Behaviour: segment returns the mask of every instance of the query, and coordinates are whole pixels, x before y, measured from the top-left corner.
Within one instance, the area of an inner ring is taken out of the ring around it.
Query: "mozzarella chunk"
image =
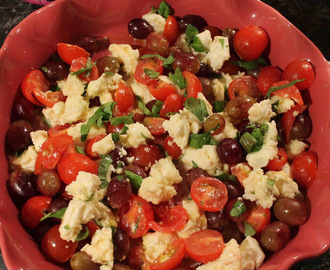
[[[133,50],[131,46],[127,44],[111,44],[109,48],[109,50],[112,54],[114,57],[118,58],[119,61],[124,64],[124,69],[127,73],[132,74],[134,74],[140,55],[139,56],[139,51],[137,49]]]
[[[165,18],[158,14],[154,13],[153,14],[149,13],[144,15],[143,14],[142,19],[143,19],[149,23],[153,28],[155,33],[161,33],[164,31],[165,23],[166,22]]]
[[[303,152],[309,147],[308,144],[305,143],[296,139],[295,140],[291,140],[288,144],[285,145],[285,150],[288,155],[288,159],[292,159],[297,155],[298,155]]]
[[[187,223],[180,230],[176,232],[179,237],[185,239],[195,232],[202,230],[207,229],[207,220],[203,210],[199,209],[195,202],[194,201],[190,199],[191,200],[183,200],[182,202],[182,206],[187,212],[189,218]]]
[[[202,169],[207,171],[210,175],[215,175],[217,170],[221,168],[223,164],[220,160],[216,150],[216,146],[214,145],[204,145],[201,149],[197,149],[190,147],[185,148],[183,152],[183,155],[180,161],[180,164],[182,164],[184,169],[187,170],[191,169],[193,166],[193,160],[197,165],[198,167]]]
[[[39,152],[40,148],[44,142],[48,139],[48,135],[47,131],[43,130],[38,130],[30,133],[30,136],[36,151]]]
[[[188,121],[190,126],[190,133],[198,133],[201,128],[202,128],[202,124],[200,120],[191,112],[185,108],[181,111],[180,110],[180,115],[184,116]]]
[[[103,228],[96,231],[92,238],[91,244],[86,244],[81,250],[86,253],[91,257],[93,262],[108,266],[107,270],[108,269],[112,269],[113,265],[114,258],[113,255],[114,247],[112,239],[112,229],[108,227]]]
[[[271,122],[265,123],[268,125],[268,129],[265,135],[263,144],[261,149],[258,151],[247,154],[246,159],[248,162],[248,164],[254,168],[258,168],[265,167],[271,159],[275,158],[277,155],[278,150],[277,149],[277,132],[275,120]]]
[[[273,104],[278,114],[284,113],[288,111],[292,108],[293,108],[295,103],[294,102],[293,100],[289,98],[284,98],[276,95],[272,96],[270,100],[272,105]]]
[[[203,94],[204,93],[199,92],[197,96],[198,99],[202,100],[205,104],[206,105],[206,109],[209,115],[212,115],[213,113],[213,108],[211,104],[209,102],[205,97]]]
[[[107,154],[111,151],[115,149],[115,144],[112,138],[112,134],[108,134],[108,135],[104,137],[104,138],[99,141],[94,143],[92,146],[92,151],[98,154],[99,155],[103,155]]]
[[[247,236],[243,241],[240,246],[239,248],[241,255],[241,264],[243,269],[246,270],[251,270],[258,269],[261,265],[262,264],[265,257],[265,255],[262,250],[258,243],[258,241],[250,236]]]
[[[226,80],[225,78],[221,78],[221,79],[216,78],[214,79],[213,79],[211,83],[212,83],[212,90],[216,101],[223,101],[225,98],[225,94]]]
[[[85,82],[79,79],[79,77],[75,75],[69,74],[66,81],[65,82],[62,87],[62,92],[64,96],[78,96],[83,94],[84,92]]]
[[[298,186],[296,182],[292,180],[288,174],[286,172],[282,171],[269,171],[265,174],[267,175],[269,179],[273,180],[276,187],[279,191],[279,192],[278,198],[288,197],[289,198],[294,198],[296,193],[298,192]]]
[[[166,83],[170,84],[175,87],[178,93],[182,93],[183,94],[181,89],[167,76],[163,75],[159,75],[161,76],[158,76],[158,79]]]
[[[248,115],[249,113],[248,119],[253,123],[263,124],[270,121],[272,117],[276,115],[272,110],[272,108],[269,98],[258,103],[255,103],[248,111]]]
[[[73,137],[73,139],[77,145],[82,146],[85,144],[81,141],[81,127],[83,124],[84,123],[79,123],[77,124],[72,126],[67,129],[67,134]],[[106,135],[106,131],[104,127],[97,127],[96,125],[92,125],[88,134],[87,139],[91,139],[98,135]]]
[[[157,258],[163,253],[171,242],[176,238],[175,234],[168,233],[154,232],[152,233],[148,233],[144,236],[142,237],[143,241],[143,246],[145,250],[145,255],[147,260],[152,263]]]
[[[163,201],[171,199],[176,193],[175,189],[172,184],[180,183],[183,180],[178,171],[173,163],[171,158],[167,157],[159,160],[152,166],[150,172],[149,177],[145,178],[142,182],[141,186],[138,192],[139,196],[148,201],[154,204],[158,204]]]
[[[238,244],[235,239],[231,239],[225,246],[219,258],[213,261],[207,263],[201,266],[197,267],[197,270],[242,270],[241,263],[241,257],[240,248]]]
[[[231,122],[229,117],[226,112],[222,112],[218,114],[221,115],[225,120],[225,127],[222,133],[213,136],[213,138],[218,142],[219,142],[225,138],[230,138],[235,139],[237,135],[238,130],[236,128]]]
[[[294,178],[292,169],[290,164],[288,163],[287,163],[283,166],[282,171],[283,171],[292,179]]]
[[[139,145],[146,144],[147,139],[154,139],[149,130],[142,124],[137,122],[133,124],[127,125],[128,129],[126,134],[120,136],[120,141],[123,145],[124,147],[129,148],[135,148],[139,146]]]
[[[15,156],[10,156],[10,165],[12,170],[22,170],[29,173],[33,173],[35,169],[35,164],[38,154],[36,151],[34,146],[29,146],[21,155],[17,157]]]
[[[150,101],[155,99],[151,94],[147,86],[138,82],[134,80],[132,84],[130,85],[134,94],[141,97],[141,98],[145,104],[149,102]]]
[[[215,36],[209,49],[209,51],[206,55],[206,61],[211,68],[213,69],[213,71],[219,70],[222,66],[224,62],[230,58],[230,53],[229,46],[228,37],[219,36]]]

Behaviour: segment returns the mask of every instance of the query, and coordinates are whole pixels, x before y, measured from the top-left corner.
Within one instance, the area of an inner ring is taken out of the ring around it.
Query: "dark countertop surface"
[[[281,13],[299,29],[310,39],[313,41],[327,59],[330,59],[330,0],[263,0],[263,1],[276,9]],[[37,10],[40,6],[26,3],[19,0],[0,0],[0,46],[12,28],[33,11]],[[316,258],[312,258],[298,263],[291,268],[291,270],[330,270],[330,249],[326,253]],[[4,264],[0,252],[0,270],[4,270],[7,269]]]

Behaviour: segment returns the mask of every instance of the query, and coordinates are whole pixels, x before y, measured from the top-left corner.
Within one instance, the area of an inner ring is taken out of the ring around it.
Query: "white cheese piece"
[[[69,74],[67,78],[67,79],[62,87],[62,92],[64,96],[78,96],[83,94],[85,85],[85,82],[79,79],[79,77],[75,75]]]
[[[176,232],[179,237],[185,239],[191,235],[192,234],[198,231],[207,229],[207,220],[203,210],[199,209],[195,202],[192,200],[183,200],[182,202],[182,206],[187,212],[189,218],[187,223],[180,230]]]
[[[216,78],[214,79],[213,79],[211,83],[212,85],[212,90],[216,101],[223,101],[225,99],[225,95],[226,79],[224,78],[219,78],[221,79]]]
[[[43,130],[38,130],[30,133],[30,136],[36,151],[39,152],[40,148],[44,142],[48,139],[48,135],[47,131]]]
[[[143,14],[142,19],[143,19],[149,23],[153,28],[155,33],[161,33],[164,31],[165,23],[166,22],[165,18],[160,15],[155,13],[151,14],[152,13],[148,13],[144,15]]]
[[[77,145],[82,146],[85,144],[81,141],[81,127],[83,124],[84,123],[79,123],[77,124],[72,126],[67,129],[67,134],[73,137],[73,139]],[[93,138],[98,135],[106,135],[106,131],[104,127],[97,127],[96,125],[92,125],[88,134],[87,139],[88,140]]]
[[[303,152],[309,147],[308,144],[305,143],[296,139],[295,140],[291,140],[288,144],[285,145],[285,150],[288,156],[288,159],[292,160],[296,155],[298,155]]]
[[[288,163],[287,163],[283,166],[282,171],[283,171],[292,179],[294,178],[292,169],[290,164]]]
[[[149,139],[154,139],[149,130],[142,124],[137,122],[133,124],[127,125],[128,129],[126,134],[122,135],[120,135],[120,141],[123,145],[124,147],[129,148],[135,148],[139,146],[139,145],[146,144],[148,138]]]
[[[17,157],[15,156],[10,156],[10,165],[12,170],[22,170],[29,173],[33,173],[35,169],[35,164],[38,154],[36,151],[34,146],[29,146],[21,155]]]
[[[140,55],[139,56],[139,51],[137,49],[133,50],[131,46],[127,44],[111,44],[109,48],[109,50],[112,54],[114,57],[118,58],[119,61],[124,64],[124,70],[129,74],[134,74]]]
[[[181,93],[183,96],[183,93],[181,89],[167,76],[163,75],[162,75],[158,76],[158,78],[159,80],[164,82],[170,84],[176,88],[177,92],[177,93]]]
[[[115,144],[112,138],[112,134],[109,134],[99,141],[94,143],[92,146],[92,152],[94,152],[98,154],[99,155],[105,155],[109,153],[111,151],[115,149]]]
[[[228,37],[219,36],[215,36],[209,49],[209,51],[206,55],[206,61],[211,68],[215,71],[220,69],[225,61],[229,59],[230,57],[230,53],[229,46]]]
[[[216,171],[221,168],[223,164],[220,160],[216,150],[216,146],[214,145],[204,145],[201,149],[197,149],[190,147],[185,148],[183,152],[183,155],[180,161],[180,164],[182,164],[184,169],[187,170],[191,169],[193,166],[193,160],[197,165],[198,167],[202,169],[207,171],[210,175],[215,175]]]
[[[180,110],[180,115],[184,116],[188,121],[190,126],[190,133],[198,133],[201,128],[202,128],[202,124],[200,120],[191,112],[185,108],[181,111]]]
[[[205,49],[210,50],[211,44],[212,46],[212,41],[211,32],[209,30],[205,30],[205,31],[198,33],[196,36],[201,42]]]
[[[236,128],[231,122],[229,117],[226,112],[222,112],[218,114],[221,115],[225,120],[225,127],[222,133],[215,135],[211,136],[218,142],[219,142],[225,138],[230,138],[235,139],[237,135],[238,130]]]
[[[103,228],[96,231],[92,238],[91,244],[86,244],[81,250],[86,253],[91,257],[93,262],[108,266],[107,267],[107,269],[112,269],[114,261],[114,255],[113,257],[114,247],[112,239],[112,229],[108,227]]]
[[[262,250],[258,243],[258,241],[250,236],[247,236],[243,241],[240,246],[239,248],[241,256],[241,264],[243,269],[246,270],[251,270],[258,269],[262,264],[265,257],[265,255]]]
[[[293,100],[289,98],[285,98],[275,95],[270,98],[271,104],[275,104],[274,106],[276,110],[279,114],[284,113],[288,111],[292,108],[293,108],[295,104]]]
[[[153,165],[152,165],[149,176],[143,180],[140,188],[138,192],[139,196],[148,201],[154,204],[158,204],[163,201],[169,200],[176,194],[175,187],[174,189],[173,184],[179,183],[183,180],[179,173],[172,161],[171,157],[167,157],[159,160]]]
[[[258,103],[253,104],[253,106],[248,110],[248,114],[249,114],[248,118],[252,123],[263,124],[270,121],[272,117],[276,115],[277,114],[272,111],[272,107],[269,98]]]
[[[264,175],[262,169],[259,168],[252,171],[247,178],[243,180],[244,189],[244,193],[243,198],[252,201],[256,201],[256,203],[264,208],[270,208],[275,200],[276,200],[274,196],[278,196],[279,192],[276,185],[272,185],[267,182],[268,178],[267,175]]]
[[[263,144],[261,149],[258,151],[247,154],[246,159],[248,162],[248,164],[254,168],[258,168],[265,167],[271,159],[275,158],[277,155],[278,150],[277,149],[277,132],[276,125],[275,121],[273,121],[269,123],[265,123],[268,125],[268,129],[265,135]]]
[[[241,265],[241,257],[240,248],[238,244],[235,239],[231,239],[225,246],[219,258],[213,261],[207,263],[201,266],[197,267],[197,270],[245,270]]]
[[[143,101],[145,104],[149,102],[150,101],[155,99],[151,94],[147,86],[138,82],[134,80],[132,84],[130,85],[134,94],[135,95],[140,96]]]
[[[209,102],[205,97],[203,94],[204,93],[199,92],[197,96],[197,98],[203,101],[204,101],[205,105],[206,105],[206,109],[209,115],[212,115],[213,113],[213,108],[211,104]]]
[[[163,253],[171,242],[176,239],[176,238],[175,234],[168,233],[154,232],[152,233],[148,233],[144,236],[142,237],[143,241],[143,246],[145,250],[145,255],[147,260],[152,263]]]
[[[297,183],[291,179],[289,175],[286,172],[282,171],[269,171],[265,174],[267,175],[269,179],[273,180],[276,187],[279,191],[279,195],[276,197],[281,198],[286,197],[290,198],[294,198],[299,189]]]

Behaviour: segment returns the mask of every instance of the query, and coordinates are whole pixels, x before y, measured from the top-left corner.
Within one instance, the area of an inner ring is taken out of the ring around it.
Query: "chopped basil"
[[[238,200],[234,203],[234,204],[230,212],[230,216],[235,217],[237,217],[244,213],[247,209],[245,205],[242,201]]]
[[[76,144],[75,147],[75,151],[80,154],[84,154],[85,156],[85,153],[83,149],[79,146]]]
[[[207,52],[207,50],[202,43],[200,39],[196,36],[193,39],[193,41],[190,46],[197,52]]]
[[[111,136],[112,136],[112,140],[115,142],[118,142],[120,139],[120,137],[118,133],[112,133]]]
[[[129,128],[125,125],[124,125],[120,133],[121,134],[126,134],[128,129]]]
[[[91,73],[92,69],[96,64],[96,62],[92,64],[91,58],[89,57],[87,58],[87,62],[85,66],[86,67],[84,67],[79,70],[74,72],[70,72],[71,75],[75,75],[77,76],[83,74],[85,72],[87,73],[83,76],[88,77]]]
[[[163,0],[160,4],[158,9],[156,9],[153,7],[151,8],[152,12],[156,12],[160,15],[166,19],[167,19],[167,18],[171,13],[171,8],[169,4],[164,1]]]
[[[255,234],[256,232],[253,227],[249,224],[245,222],[244,223],[244,235],[245,237],[250,236],[256,235]]]
[[[212,138],[211,133],[212,132],[207,132],[203,134],[191,134],[189,138],[189,146],[190,146],[197,149],[201,148],[205,145],[217,145],[217,142]]]
[[[252,148],[255,144],[259,141],[250,134],[251,133],[245,132],[241,137],[239,141],[239,142],[246,152],[249,153],[251,152]]]
[[[137,190],[139,189],[142,183],[143,178],[139,175],[131,171],[127,170],[125,170],[125,174],[130,181],[134,189]]]
[[[67,230],[71,229],[70,228],[70,226],[68,225],[66,225],[63,227]]]
[[[231,181],[235,182],[237,183],[238,181],[236,176],[224,173],[222,173],[222,174],[214,176],[212,176],[222,181],[224,181],[228,179]]]
[[[163,105],[163,102],[162,102],[158,100],[157,99],[155,103],[152,107],[151,115],[155,117],[159,116],[159,113]]]
[[[55,217],[53,218],[56,218],[61,219],[61,221],[67,208],[63,208],[55,212],[51,213],[49,213],[43,216],[40,220],[40,221],[44,221],[46,219]]]
[[[149,77],[153,79],[156,79],[160,74],[159,72],[146,68],[145,67],[144,72],[148,77]]]
[[[270,95],[271,93],[281,89],[295,85],[296,83],[304,81],[306,79],[301,79],[299,80],[295,80],[283,85],[276,87],[270,87],[268,90],[267,94],[265,96],[266,98],[270,98]]]
[[[104,74],[111,77],[115,75],[115,73],[110,71],[106,71],[105,73],[104,71]]]
[[[162,61],[163,63],[162,65],[167,68],[171,68],[171,64],[175,61],[175,59],[171,53],[167,58],[165,58],[162,56],[158,54],[146,54],[142,56],[141,55],[141,59],[151,58],[156,57]]]
[[[237,66],[241,67],[247,70],[252,70],[257,69],[259,66],[264,65],[262,66],[268,65],[263,57],[261,57],[256,60],[246,61],[248,62],[240,61],[232,61],[233,64]]]
[[[274,180],[269,179],[268,178],[266,182],[267,184],[268,185],[272,187],[274,186],[275,182]]]
[[[91,201],[94,197],[95,195],[94,191],[90,196],[90,197],[83,201],[89,202],[87,201]]]
[[[56,84],[52,86],[51,85],[50,90],[53,92],[58,92],[62,90],[59,86],[60,85]]]
[[[221,112],[223,111],[225,107],[225,103],[227,102],[224,101],[216,101],[212,103],[213,109],[214,112],[217,113]]]
[[[179,67],[177,67],[174,72],[174,75],[173,73],[169,73],[169,78],[177,85],[182,89],[188,86],[187,85],[187,84],[185,79],[182,74],[182,73]]]
[[[148,116],[151,115],[151,111],[146,107],[146,104],[145,104],[140,96],[135,96],[138,102],[138,107],[143,110],[143,113]]]
[[[197,164],[197,163],[192,160],[193,169],[194,168],[199,168]]]
[[[85,224],[81,225],[83,226],[83,228],[78,235],[75,241],[81,241],[87,238],[89,234],[89,230],[87,226]]]
[[[252,132],[250,133],[246,132],[240,137],[239,142],[247,153],[258,151],[261,149],[264,141],[264,137],[266,133],[268,130],[268,126],[267,124],[263,124],[259,127],[257,127],[253,122],[251,125],[246,127],[253,128],[254,128]]]
[[[205,102],[202,100],[191,97],[189,97],[184,104],[184,107],[190,111],[202,122],[203,122],[205,118],[209,115],[206,108]]]
[[[48,68],[44,66],[43,65],[40,69],[45,73],[49,72],[48,71]]]
[[[222,38],[220,38],[219,41],[222,47],[223,48],[224,48],[224,44],[225,40]]]
[[[98,175],[101,181],[101,183],[100,188],[102,189],[107,187],[108,186],[108,182],[106,178],[109,168],[112,163],[112,159],[111,159],[110,155],[101,155],[101,161],[99,164],[98,171]]]
[[[121,116],[115,117],[111,119],[111,123],[112,125],[129,124],[133,124],[134,122],[134,121],[131,116],[127,115],[125,115]]]
[[[272,104],[272,111],[276,113],[277,115],[278,113],[278,111],[276,107],[279,106],[279,100],[277,101],[276,102]]]
[[[186,36],[186,37],[188,44],[191,44],[193,42],[194,38],[199,32],[197,28],[191,24],[188,24],[185,32]]]

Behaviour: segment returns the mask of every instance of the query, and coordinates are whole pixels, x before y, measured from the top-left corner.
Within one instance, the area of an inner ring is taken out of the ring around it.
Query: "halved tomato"
[[[134,104],[135,100],[134,95],[130,87],[121,82],[118,83],[118,88],[116,89],[115,96],[115,101],[117,102],[116,107],[119,111],[121,113],[126,113],[134,107]]]
[[[168,117],[167,113],[174,113],[178,112],[183,109],[183,100],[181,96],[175,93],[170,93],[166,98],[159,113],[161,117],[166,118],[164,117]]]
[[[180,30],[179,25],[175,17],[169,15],[166,20],[163,34],[172,45],[175,41],[176,41],[180,34]]]
[[[143,121],[143,123],[148,129],[152,135],[160,135],[165,133],[166,132],[163,126],[162,125],[165,120],[164,118],[156,117],[145,117]]]
[[[90,55],[87,51],[80,47],[76,45],[65,43],[58,43],[57,46],[57,51],[60,57],[63,61],[64,62],[70,65],[72,64],[72,61],[80,57],[88,58]]]
[[[145,72],[145,68],[146,69],[157,72],[162,75],[164,69],[162,61],[156,57],[152,57],[154,58],[147,58],[139,60],[138,64],[135,71],[135,79],[140,83],[147,85],[157,82],[157,79],[152,78],[148,76]]]
[[[288,159],[288,155],[287,154],[283,148],[278,148],[278,152],[276,157],[274,159],[270,160],[266,167],[267,170],[276,171],[280,171],[286,163]]]
[[[294,100],[298,105],[302,105],[304,104],[303,99],[299,90],[295,85],[287,87],[280,89],[271,93],[272,96],[276,95],[277,96],[285,98],[290,98]],[[281,81],[276,83],[275,83],[271,86],[273,87],[277,87],[290,83],[290,81]]]
[[[161,80],[159,80],[149,85],[149,90],[152,95],[153,96],[157,99],[161,101],[165,101],[169,95],[173,94],[177,94],[177,90],[175,86],[169,83],[165,82]]]
[[[245,218],[244,217],[244,221],[252,226],[256,233],[260,233],[269,223],[271,218],[271,213],[269,208],[264,208],[258,205],[257,205],[243,214]]]
[[[96,65],[92,65],[94,64],[90,61],[90,63],[87,62],[89,62],[87,58],[83,57],[80,57],[73,60],[70,68],[70,72],[75,74],[78,73],[77,75],[80,79],[85,81],[88,83],[91,81],[98,79],[99,75],[98,70]]]
[[[186,70],[182,72],[182,74],[185,79],[187,83],[186,91],[187,93],[185,99],[188,99],[190,97],[197,98],[198,94],[202,92],[202,85],[200,81],[195,74],[192,73]]]

